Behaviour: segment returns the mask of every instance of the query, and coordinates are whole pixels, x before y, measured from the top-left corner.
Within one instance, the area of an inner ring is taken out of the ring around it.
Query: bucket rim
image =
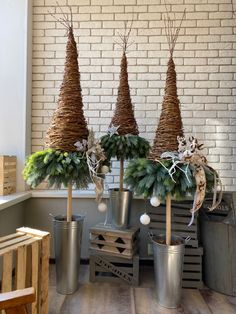
[[[175,238],[173,239],[178,239],[182,242],[179,244],[172,244],[168,245],[164,243],[161,243],[157,242],[157,238],[162,238],[162,239],[167,237],[163,234],[159,234],[161,235],[153,235],[152,240],[153,243],[157,244],[162,247],[177,247],[183,245],[185,245],[185,239],[182,237],[177,235],[173,235],[172,234],[171,239]]]
[[[60,215],[53,216],[53,222],[61,223],[76,223],[82,221],[84,221],[85,217],[85,215],[72,215],[72,220],[69,222],[66,219],[66,215],[62,214],[58,214]]]

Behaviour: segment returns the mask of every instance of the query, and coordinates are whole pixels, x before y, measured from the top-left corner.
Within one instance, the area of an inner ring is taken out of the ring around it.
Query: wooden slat
[[[129,228],[131,229],[121,230],[113,229],[105,227],[103,224],[99,224],[94,227],[90,228],[90,232],[93,234],[97,234],[109,236],[115,236],[123,238],[131,239],[139,232],[139,228],[137,227]]]
[[[192,280],[183,280],[182,283],[182,287],[185,289],[191,288],[192,289],[202,289],[204,286],[203,282],[201,281],[203,280],[198,280],[192,281],[194,280],[190,281]]]
[[[130,274],[134,273],[133,272],[133,267],[129,267],[119,266],[120,269]],[[96,271],[106,273],[106,272],[109,273],[109,271],[106,271],[103,267],[96,265]]]
[[[120,257],[118,256],[129,259],[136,253],[136,250],[127,250],[127,249],[121,253],[114,248],[113,249],[110,247],[103,247],[102,250],[100,249],[96,246],[92,244],[91,245],[90,249],[95,252],[100,253],[104,253],[102,252],[108,253],[112,256],[115,256]]]
[[[49,264],[50,244],[50,235],[48,232],[47,235],[43,236],[41,242],[41,267],[39,270],[40,293],[40,295],[41,300],[39,300],[39,313],[43,314],[47,314],[48,312],[48,296],[49,276]]]
[[[189,227],[188,228],[186,224],[181,224],[173,222],[172,223],[171,225],[173,230],[181,230],[188,231],[190,233],[196,232],[197,230],[197,226],[195,225],[193,225]],[[159,222],[155,222],[151,221],[149,225],[150,228],[160,229],[165,230],[165,223]]]
[[[12,290],[12,273],[13,255],[13,251],[11,251],[3,255],[3,264],[2,281],[2,292],[8,292]]]
[[[200,256],[184,256],[184,263],[188,263],[201,264],[202,262],[202,257]]]
[[[184,264],[184,267],[185,271],[191,271],[202,272],[202,265],[200,264]]]
[[[31,235],[35,237],[39,237],[42,238],[50,235],[50,233],[46,231],[42,231],[37,229],[33,229],[28,227],[22,227],[15,230],[20,234],[22,233],[23,234]]]
[[[22,236],[22,235],[18,233],[14,233],[14,234],[7,235],[2,237],[0,237],[0,243],[4,242],[8,240],[10,240],[14,238]]]
[[[27,235],[25,235],[21,237],[17,237],[8,241],[3,242],[5,243],[0,243],[0,250],[4,249],[5,248],[10,246],[15,245],[26,240],[31,239],[31,236]]]
[[[37,314],[39,305],[38,304],[39,298],[38,287],[39,281],[38,283],[39,265],[39,241],[36,241],[31,245],[32,249],[32,286],[35,290],[36,299],[32,304],[31,308],[32,312],[32,314]]]
[[[22,246],[17,249],[17,256],[16,275],[16,288],[17,290],[25,288],[26,276],[26,252],[27,254],[26,246]]]
[[[119,248],[123,248],[132,249],[135,244],[131,243],[127,244],[124,244],[115,242],[100,240],[91,240],[90,243],[95,244],[97,244],[109,246]]]
[[[185,255],[191,255],[191,256],[195,255],[199,256],[203,255],[203,247],[193,248],[188,248],[190,247],[186,248],[185,249]]]
[[[202,274],[199,272],[190,272],[184,271],[183,274],[183,279],[197,280],[201,280],[202,278]]]
[[[23,305],[28,304],[34,301],[35,299],[35,293],[33,288],[32,287],[24,289],[18,290],[17,290],[0,294],[0,310],[12,308]],[[22,313],[20,312],[11,312],[14,313]]]
[[[35,239],[33,238],[29,238],[29,239],[24,241],[11,246],[5,248],[1,250],[0,251],[0,256],[4,255],[5,254],[10,251],[15,250],[16,250],[20,247],[24,245],[24,246],[32,244],[34,241],[35,243]]]

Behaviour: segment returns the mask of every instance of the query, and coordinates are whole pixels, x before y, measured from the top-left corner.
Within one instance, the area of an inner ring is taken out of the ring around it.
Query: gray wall
[[[10,207],[4,209],[0,211],[0,236],[3,236],[15,232],[16,228],[21,227],[24,225],[24,210],[26,206],[25,203],[26,201],[19,203]]]
[[[65,214],[66,204],[66,199],[60,198],[32,198],[27,200],[25,205],[24,220],[24,224],[27,226],[43,230],[48,231],[53,235],[52,220],[50,213],[54,216],[58,214]],[[104,222],[105,218],[105,213],[100,213],[97,209],[97,205],[93,199],[77,199],[79,198],[73,200],[73,204],[74,214],[86,214],[86,219],[85,217],[83,232],[82,248],[81,257],[86,260],[89,256],[89,229],[93,226],[100,222]],[[139,221],[139,217],[144,211],[144,200],[134,200],[132,207],[131,221],[131,225],[140,225]],[[141,227],[140,242],[140,258],[147,258],[147,230],[144,226],[140,226]],[[54,257],[53,250],[53,241],[51,241],[51,257]]]

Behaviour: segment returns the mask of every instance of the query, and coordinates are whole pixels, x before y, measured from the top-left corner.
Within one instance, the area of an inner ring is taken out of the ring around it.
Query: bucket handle
[[[151,240],[152,241],[154,236],[153,232],[148,232],[148,236],[149,240]],[[185,245],[189,243],[188,242],[192,239],[190,238],[192,237],[188,236],[184,239],[184,243]]]
[[[148,232],[148,236],[149,240],[151,240],[152,241],[154,236],[153,232],[149,231],[151,232]]]
[[[184,240],[185,245],[188,244],[188,243],[191,239],[190,235],[189,237],[188,235]]]

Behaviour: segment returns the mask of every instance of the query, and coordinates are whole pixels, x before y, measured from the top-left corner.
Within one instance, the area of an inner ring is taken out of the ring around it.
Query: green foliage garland
[[[108,159],[109,161],[112,157],[116,157],[119,161],[121,159],[126,160],[136,158],[143,158],[147,156],[150,148],[149,142],[145,139],[137,135],[130,135],[132,134],[124,135],[119,135],[115,134],[111,136],[109,134],[104,136],[100,138],[101,145],[105,152]]]
[[[129,162],[128,166],[125,173],[125,181],[130,188],[138,195],[143,195],[145,199],[153,195],[157,196],[160,200],[165,200],[167,193],[170,192],[173,197],[177,200],[182,199],[189,195],[194,195],[196,189],[196,185],[194,176],[195,166],[190,164],[187,169],[187,173],[189,181],[183,171],[177,168],[173,176],[176,183],[172,180],[167,170],[159,163],[151,160],[145,159],[137,159]],[[207,184],[206,188],[207,192],[211,192],[214,186],[214,174],[213,169],[209,169],[207,166],[203,166],[205,172]],[[168,169],[172,166],[172,160],[160,160]],[[178,164],[181,169],[186,170],[187,164],[188,163]]]
[[[46,149],[48,150],[39,151],[27,157],[25,167],[23,171],[23,175],[28,185],[34,188],[39,185],[42,181],[47,180],[49,187],[54,186],[59,189],[63,184],[66,188],[70,184],[75,184],[78,189],[82,189],[87,188],[88,184],[91,182],[87,163],[85,154],[81,152],[63,152],[58,150],[50,149]]]

